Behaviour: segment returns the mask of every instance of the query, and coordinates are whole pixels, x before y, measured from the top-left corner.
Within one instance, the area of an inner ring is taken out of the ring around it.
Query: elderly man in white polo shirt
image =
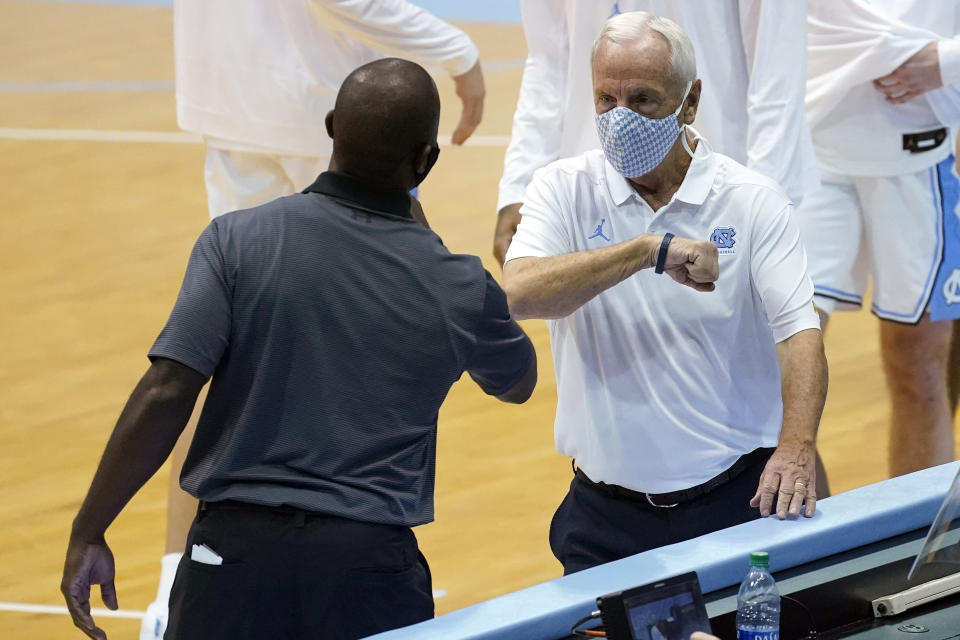
[[[804,252],[789,201],[777,184],[710,149],[709,143],[687,127],[696,115],[701,90],[690,40],[673,21],[634,11],[608,20],[591,55],[597,128],[603,149],[555,162],[537,172],[525,195],[521,222],[506,257],[503,282],[515,317],[548,319],[558,384],[556,443],[559,451],[574,458],[578,470],[550,528],[551,547],[568,573],[776,512],[779,518],[815,513],[815,437],[826,393],[826,361]],[[712,261],[718,260],[719,276],[711,282]]]

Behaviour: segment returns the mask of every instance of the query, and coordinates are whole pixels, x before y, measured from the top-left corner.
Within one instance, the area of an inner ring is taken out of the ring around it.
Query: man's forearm
[[[202,375],[180,364],[161,359],[154,363],[141,380],[128,401],[110,437],[88,493],[73,523],[73,535],[86,540],[98,539],[130,499],[165,461],[188,420],[200,389],[206,380]]]
[[[641,269],[654,266],[661,236],[643,235],[609,247],[542,258],[517,258],[504,265],[504,286],[511,312],[516,319],[539,318],[550,319],[564,317],[572,313],[599,293],[621,282]]]
[[[826,398],[828,381],[828,372],[821,332],[815,329],[808,329],[795,334],[777,345],[778,358],[781,370],[781,379],[783,406],[783,419],[779,445],[791,448],[815,447],[816,435]]]

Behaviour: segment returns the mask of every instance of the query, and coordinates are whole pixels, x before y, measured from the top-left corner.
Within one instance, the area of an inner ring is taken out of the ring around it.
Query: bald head
[[[389,58],[371,62],[353,71],[344,81],[337,96],[334,110],[327,117],[327,127],[334,143],[332,167],[355,176],[381,182],[392,182],[409,189],[424,176],[436,158],[438,125],[440,105],[437,89],[433,80],[421,66],[405,60]]]

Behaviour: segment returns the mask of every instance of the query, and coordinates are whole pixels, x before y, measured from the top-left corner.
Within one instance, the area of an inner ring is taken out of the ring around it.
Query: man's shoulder
[[[769,206],[772,201],[781,202],[783,206],[790,204],[790,200],[781,185],[774,180],[760,173],[749,168],[729,157],[719,153],[715,153],[718,164],[717,183],[718,188],[732,190],[746,198],[764,197],[764,206]]]
[[[308,194],[296,194],[280,197],[253,207],[229,212],[216,217],[212,220],[222,229],[243,230],[260,221],[275,222],[283,220],[277,215],[285,211],[305,211],[318,205]]]
[[[440,266],[435,271],[439,278],[450,283],[485,282],[488,275],[480,257],[470,254],[451,253],[441,243],[438,255]]]
[[[575,156],[558,159],[539,169],[534,174],[535,179],[562,182],[581,177],[599,183],[605,174],[605,161],[602,149],[593,149]]]

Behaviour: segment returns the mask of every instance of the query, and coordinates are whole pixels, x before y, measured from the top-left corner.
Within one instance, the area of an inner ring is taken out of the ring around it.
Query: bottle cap
[[[751,552],[750,557],[750,565],[753,567],[769,567],[769,554],[766,552]]]

